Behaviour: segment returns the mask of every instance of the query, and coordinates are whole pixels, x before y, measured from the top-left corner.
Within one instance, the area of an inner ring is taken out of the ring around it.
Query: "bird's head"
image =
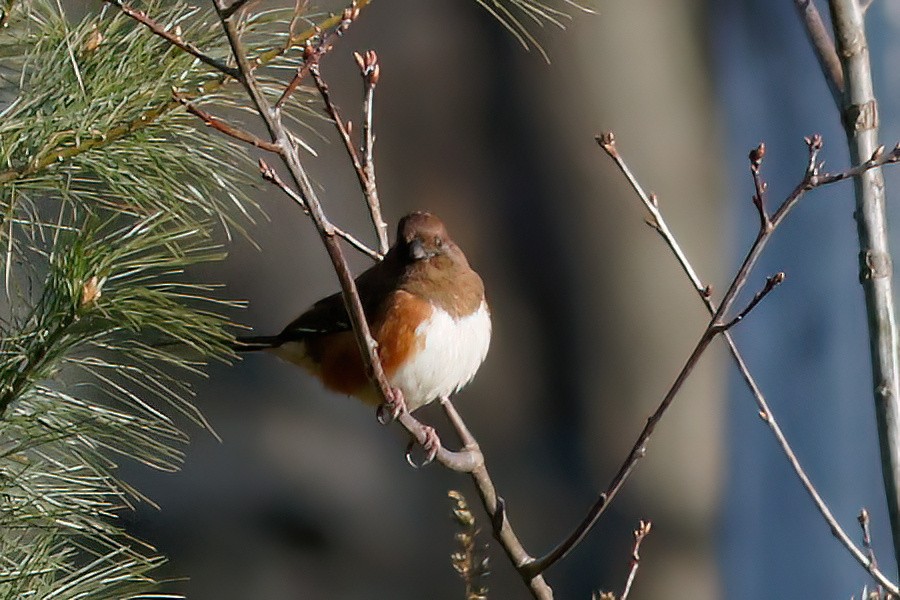
[[[413,212],[402,218],[398,226],[397,247],[401,252],[405,259],[412,263],[423,261],[430,261],[439,257],[454,257],[459,252],[455,245],[450,238],[443,223],[438,217],[426,212]]]

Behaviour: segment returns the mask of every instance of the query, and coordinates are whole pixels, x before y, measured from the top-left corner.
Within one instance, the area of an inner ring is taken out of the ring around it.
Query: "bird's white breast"
[[[413,410],[436,399],[454,393],[471,381],[487,354],[491,335],[490,313],[486,303],[482,302],[479,308],[471,315],[455,318],[442,309],[435,307],[431,316],[416,328],[416,334],[422,344],[421,349],[390,377],[390,384],[403,392],[409,411]]]

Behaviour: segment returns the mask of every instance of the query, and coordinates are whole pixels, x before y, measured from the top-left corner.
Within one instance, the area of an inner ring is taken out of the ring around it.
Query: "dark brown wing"
[[[278,337],[281,343],[302,339],[312,335],[321,335],[351,330],[351,323],[343,302],[342,294],[338,292],[317,302],[285,328]],[[383,261],[373,266],[361,274],[356,280],[357,287],[367,320],[370,324],[388,293],[397,287],[397,283],[402,272],[402,267],[395,252],[390,252]]]

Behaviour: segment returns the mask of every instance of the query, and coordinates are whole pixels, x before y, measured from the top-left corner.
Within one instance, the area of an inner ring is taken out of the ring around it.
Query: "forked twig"
[[[370,50],[363,55],[354,53],[365,87],[363,130],[362,158],[352,139],[351,123],[343,120],[330,94],[330,90],[321,73],[319,61],[328,49],[306,51],[308,58],[303,67],[312,77],[330,117],[334,123],[350,159],[368,206],[371,219],[379,241],[379,250],[382,254],[386,253],[389,246],[387,227],[382,216],[375,178],[374,158],[373,153],[374,143],[373,114],[374,90],[380,77],[380,69],[376,52]]]
[[[382,217],[377,188],[375,184],[374,147],[375,140],[373,119],[374,109],[374,92],[380,76],[380,68],[375,50],[369,50],[363,55],[354,53],[365,87],[365,95],[363,107],[364,119],[363,118],[362,149],[363,153],[362,162],[365,179],[363,191],[367,201],[372,222],[378,235],[380,252],[385,252],[389,244],[387,230],[387,225]]]
[[[878,583],[895,595],[899,594],[898,586],[889,580],[878,568],[872,557],[867,557],[852,541],[837,521],[804,470],[775,417],[730,333],[725,332],[723,336],[742,377],[750,390],[757,405],[759,416],[768,426],[798,478],[834,535]],[[632,173],[619,153],[612,135],[608,134],[598,140],[601,146],[620,169],[652,217],[651,224],[672,252],[679,265],[688,277],[710,314],[715,314],[719,311],[709,292],[710,288],[702,283],[664,220],[655,197],[647,194]],[[809,155],[806,171],[802,180],[789,197],[797,199],[807,190],[851,178],[863,170],[900,161],[900,144],[886,155],[883,149],[875,152],[869,161],[847,170],[832,174],[819,174],[818,154],[822,147],[821,136],[812,136],[806,139]],[[788,208],[782,214],[782,219],[786,216]]]
[[[261,158],[259,162],[260,173],[263,179],[272,183],[278,187],[290,198],[297,203],[307,216],[309,215],[309,209],[301,196],[283,181],[276,171],[263,160]],[[334,225],[334,230],[335,234],[342,238],[353,247],[374,260],[381,260],[384,256],[372,249],[353,235]]]

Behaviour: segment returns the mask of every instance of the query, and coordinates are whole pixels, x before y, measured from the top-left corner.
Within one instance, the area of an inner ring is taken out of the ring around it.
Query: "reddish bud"
[[[748,157],[751,163],[754,168],[758,168],[760,165],[764,157],[765,157],[766,149],[764,142],[760,142],[760,144],[750,152]]]
[[[817,151],[821,150],[823,146],[823,142],[821,134],[813,134],[812,136],[806,137],[804,139],[810,151]]]

